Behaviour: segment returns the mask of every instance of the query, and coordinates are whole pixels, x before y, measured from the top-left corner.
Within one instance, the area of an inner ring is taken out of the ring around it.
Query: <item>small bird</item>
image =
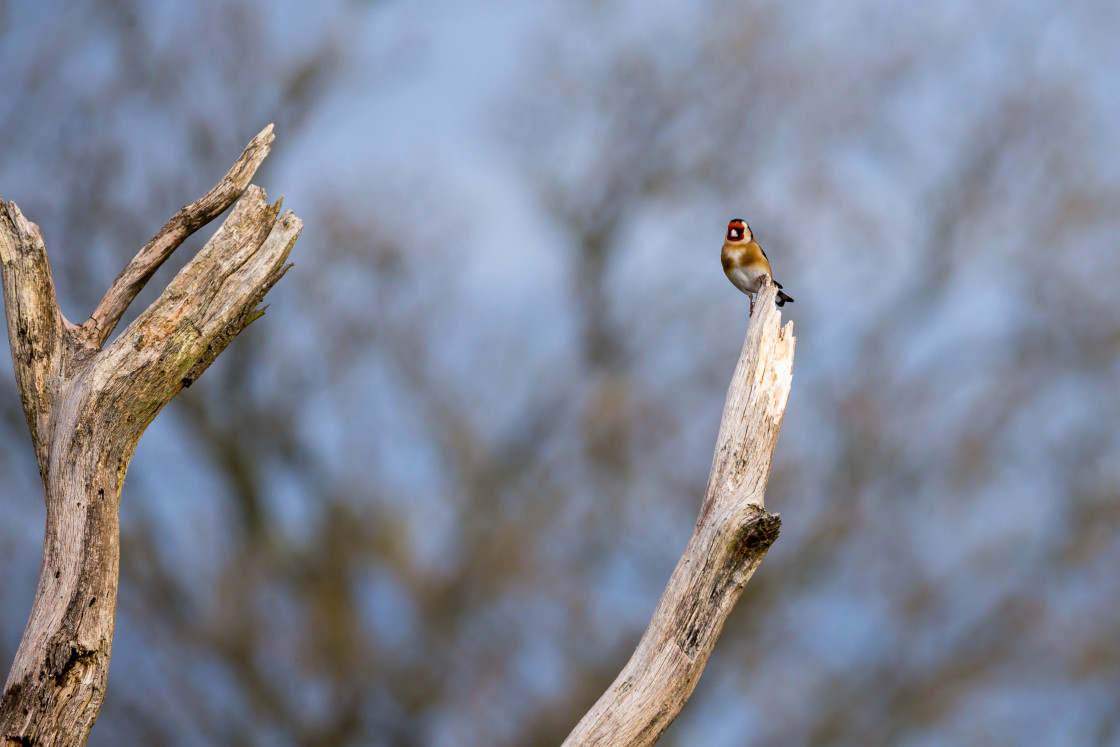
[[[770,264],[764,251],[754,239],[751,229],[743,219],[734,219],[729,222],[725,241],[722,248],[721,259],[724,272],[733,285],[751,298],[751,311],[753,315],[754,295],[762,288],[762,278],[767,275],[778,289],[776,306],[781,307],[787,302],[793,303],[794,299],[782,291],[783,286],[774,280]]]

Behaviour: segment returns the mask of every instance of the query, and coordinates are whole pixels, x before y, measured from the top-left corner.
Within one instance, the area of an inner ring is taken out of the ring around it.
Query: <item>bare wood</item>
[[[780,518],[764,510],[764,493],[791,386],[795,342],[791,322],[781,327],[781,316],[775,304],[777,288],[770,283],[761,290],[727,397],[707,489],[696,527],[637,648],[624,669],[563,743],[567,747],[599,745],[650,745],[656,742],[680,712],[696,685],[728,617],[745,586],[780,531]]]
[[[39,435],[46,431],[52,404],[49,387],[54,373],[60,362],[67,334],[72,328],[64,318],[59,309],[44,243],[39,228],[24,217],[15,203],[0,201],[0,262],[3,268],[3,284],[8,331],[13,360],[19,361],[15,368],[18,390],[36,451],[40,472],[44,472],[46,455]]]
[[[222,179],[204,196],[179,210],[145,245],[120,273],[87,321],[82,326],[82,330],[95,347],[101,347],[115,328],[127,308],[158,269],[188,237],[210,222],[237,201],[268,154],[274,138],[272,123],[252,139],[241,156]]]
[[[102,303],[108,332],[153,270],[187,235],[242,196],[222,226],[161,294],[112,344],[101,350],[103,339],[69,323],[58,309],[41,234],[13,203],[0,203],[0,243],[6,316],[19,389],[44,483],[47,517],[41,574],[31,613],[0,701],[0,745],[84,745],[104,699],[115,619],[119,550],[118,516],[120,491],[127,467],[141,436],[163,406],[204,371],[241,330],[264,312],[256,307],[287,269],[285,261],[303,225],[293,214],[267,203],[263,189],[244,186],[267,152],[272,137],[270,125],[254,141],[220,185],[204,198],[180,212],[130,264],[138,274],[122,273]]]

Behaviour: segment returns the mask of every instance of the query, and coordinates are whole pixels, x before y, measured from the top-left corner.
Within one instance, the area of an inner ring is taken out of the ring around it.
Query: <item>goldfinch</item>
[[[754,239],[751,229],[743,219],[732,219],[728,225],[725,241],[722,248],[721,259],[724,272],[733,285],[751,298],[751,313],[753,313],[754,295],[762,288],[761,279],[767,275],[779,290],[777,296],[777,306],[781,307],[787,302],[793,303],[794,299],[782,291],[783,286],[774,280],[770,264],[764,251]]]

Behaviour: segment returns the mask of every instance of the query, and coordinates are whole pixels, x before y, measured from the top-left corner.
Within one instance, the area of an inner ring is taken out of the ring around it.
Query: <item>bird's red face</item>
[[[736,243],[751,240],[751,232],[745,221],[738,219],[734,219],[728,223],[726,238],[727,241]]]

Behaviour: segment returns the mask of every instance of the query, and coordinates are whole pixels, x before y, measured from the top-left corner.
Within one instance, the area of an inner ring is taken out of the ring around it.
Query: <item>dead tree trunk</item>
[[[565,747],[650,745],[655,743],[677,716],[697,684],[725,622],[744,587],[780,531],[780,518],[764,510],[764,493],[790,389],[795,341],[790,322],[783,329],[775,301],[777,288],[771,284],[761,290],[727,397],[706,494],[694,532],[672,575],[638,648],[617,678],[563,743]]]
[[[205,196],[180,210],[124,268],[89,319],[79,326],[66,320],[58,307],[44,243],[38,227],[23,217],[15,203],[0,201],[0,254],[7,325],[17,383],[45,491],[47,517],[40,579],[28,622],[0,700],[0,742],[4,747],[84,745],[104,699],[115,620],[119,552],[118,515],[121,486],[130,460],[144,430],[180,389],[191,384],[244,328],[263,313],[258,304],[288,268],[284,263],[303,225],[294,214],[267,203],[263,189],[248,184],[274,140],[271,125],[256,136],[225,177]],[[159,267],[185,239],[236,202],[236,206],[215,234],[152,304],[109,345],[105,344],[124,311]]]

